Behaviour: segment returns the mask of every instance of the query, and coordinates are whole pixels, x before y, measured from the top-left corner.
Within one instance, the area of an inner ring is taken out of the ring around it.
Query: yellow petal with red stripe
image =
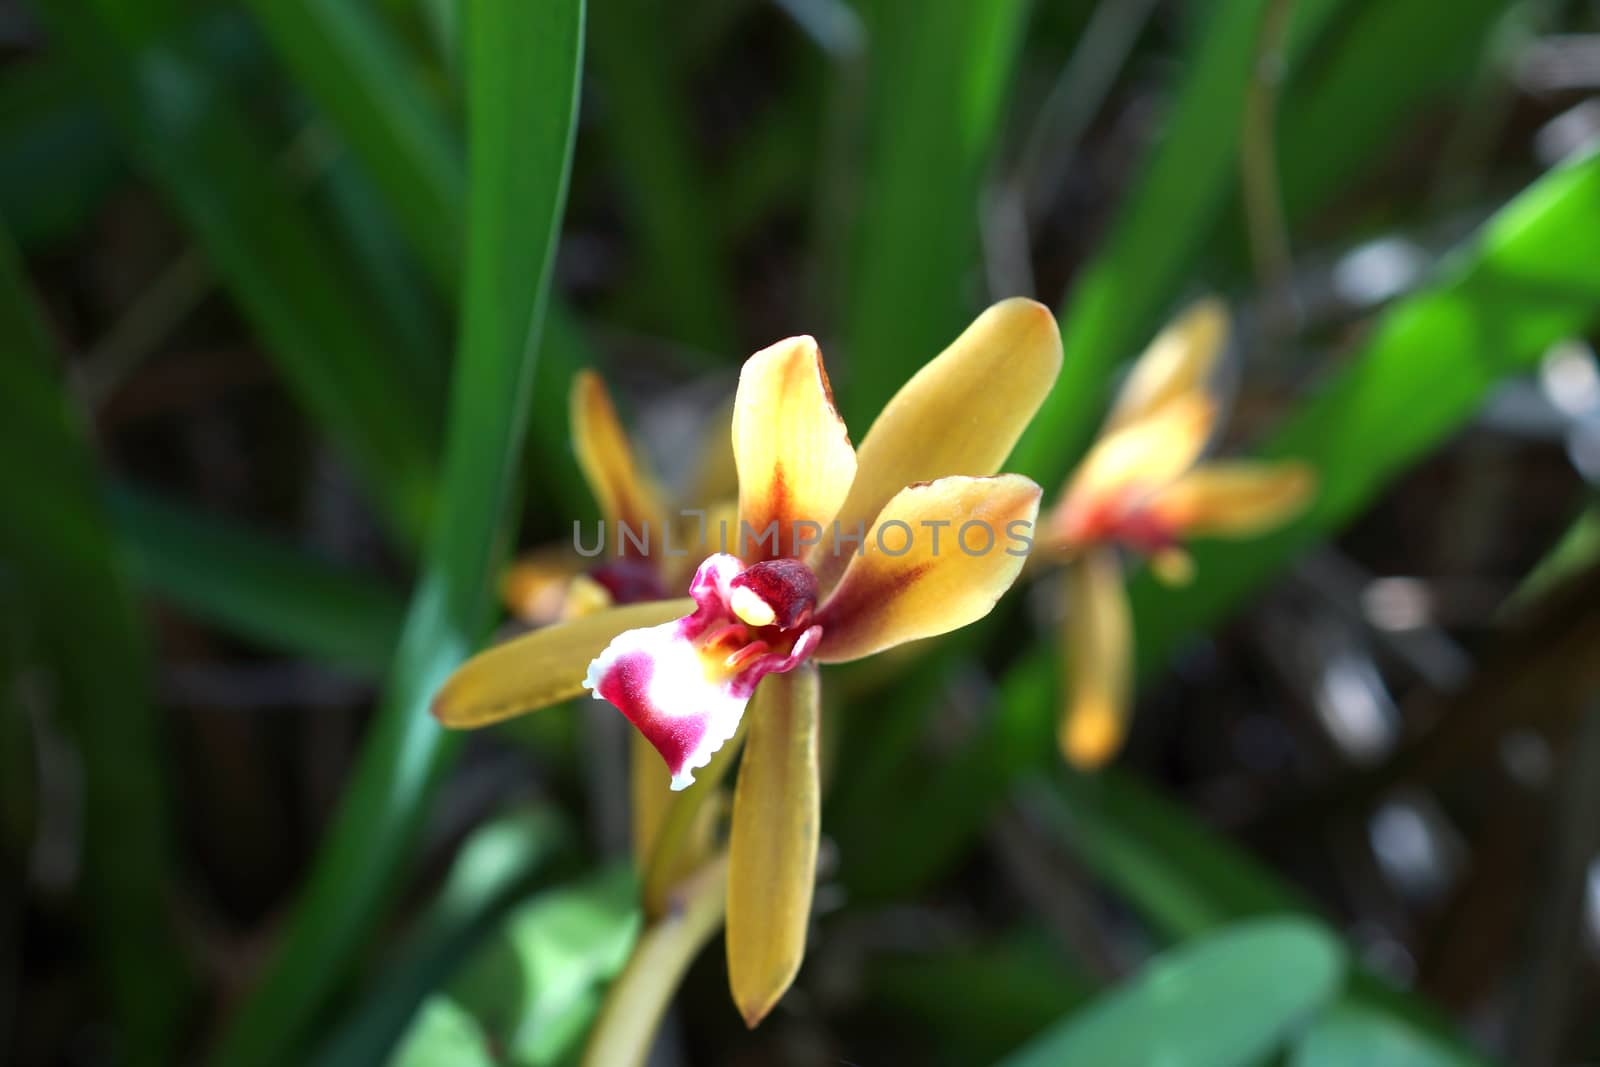
[[[996,473],[1055,382],[1063,358],[1059,330],[1050,309],[1032,299],[1012,298],[989,307],[944,351],[921,368],[890,400],[868,431],[859,448],[857,476],[836,520],[844,533],[869,525],[886,503],[906,485],[956,475],[982,476]],[[842,573],[847,557],[832,553],[827,538],[813,551],[812,560],[824,590]]]
[[[570,417],[574,448],[579,464],[603,517],[612,525],[622,521],[638,534],[663,520],[665,513],[659,490],[637,462],[632,445],[618,418],[613,404],[602,379],[592,371],[581,371],[574,379],[569,400]]]
[[[818,610],[814,621],[824,631],[815,656],[824,663],[857,659],[899,644],[948,632],[982,618],[1015,580],[1026,560],[1041,493],[1030,479],[1010,474],[991,477],[950,477],[904,488],[882,509],[858,556],[852,554],[837,586]]]
[[[1216,419],[1215,403],[1202,394],[1189,394],[1170,401],[1152,414],[1101,438],[1077,469],[1049,519],[1048,539],[1053,550],[1065,550],[1089,544],[1107,535],[1122,517],[1138,508],[1190,469],[1202,455]]]
[[[432,713],[442,724],[454,728],[472,728],[488,725],[525,712],[536,710],[583,695],[586,667],[615,637],[628,630],[660,624],[692,612],[695,602],[685,598],[610,608],[534,631],[475,655],[454,672],[432,700]]]
[[[856,471],[856,457],[844,424],[834,406],[828,379],[815,340],[796,336],[754,354],[743,366],[734,406],[732,440],[739,481],[739,510],[741,522],[759,540],[775,524],[777,543],[741,544],[736,551],[749,562],[795,554],[796,538],[811,536],[795,524],[808,521],[824,526],[831,522],[848,492]]]
[[[788,673],[767,676],[759,685],[753,699],[746,744],[735,790],[729,851],[726,948],[730,984],[734,1001],[748,1026],[753,1027],[763,1019],[791,985],[803,960],[814,886],[820,823],[819,744],[820,687],[816,666],[807,664]]]

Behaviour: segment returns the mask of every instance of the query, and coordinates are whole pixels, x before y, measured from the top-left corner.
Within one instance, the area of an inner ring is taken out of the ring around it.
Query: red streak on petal
[[[650,702],[648,689],[654,666],[649,653],[637,650],[618,657],[598,686],[599,694],[622,712],[661,755],[673,775],[680,774],[688,758],[701,741],[707,726],[703,715],[681,716],[667,715]]]

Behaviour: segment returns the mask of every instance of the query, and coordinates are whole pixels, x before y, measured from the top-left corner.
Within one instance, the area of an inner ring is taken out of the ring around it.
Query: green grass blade
[[[336,124],[387,201],[424,262],[446,292],[453,292],[458,284],[460,220],[465,184],[460,149],[440,102],[426,90],[403,46],[372,6],[350,0],[304,0],[288,4],[273,0],[251,0],[249,7],[300,86]]]
[[[479,642],[489,620],[494,575],[506,532],[502,520],[517,468],[536,348],[569,173],[582,51],[582,0],[531,5],[518,0],[482,0],[468,13],[466,43],[469,130],[468,251],[459,350],[452,386],[444,484],[422,576],[411,605],[386,695],[340,810],[275,956],[220,1047],[218,1062],[246,1065],[285,1063],[377,922],[435,778],[457,747],[426,712],[441,681]]]
[[[397,592],[382,583],[317,560],[271,538],[126,487],[116,487],[107,492],[107,505],[132,577],[150,591],[232,631],[269,646],[374,677],[386,670],[398,639],[404,604]]]
[[[868,14],[872,76],[868,122],[870,144],[864,193],[852,239],[844,324],[849,386],[839,392],[848,422],[861,430],[915,368],[940,351],[963,327],[980,301],[968,283],[976,268],[979,239],[980,185],[1002,121],[1029,6],[1024,0],[934,4],[911,0],[882,0]]]
[[[1187,279],[1190,268],[1236,185],[1238,149],[1247,89],[1255,63],[1259,26],[1267,0],[1227,0],[1213,5],[1177,93],[1163,134],[1142,174],[1121,205],[1104,247],[1077,277],[1062,313],[1064,359],[1062,372],[1052,392],[1007,465],[1051,487],[1062,479],[1098,424],[1113,370],[1153,334]],[[1339,5],[1340,0],[1307,0],[1294,6],[1286,58],[1292,71]]]
[[[54,704],[75,742],[83,773],[83,885],[127,1064],[162,1065],[177,1062],[186,982],[185,969],[169,910],[174,866],[157,714],[152,702],[152,667],[136,606],[97,500],[92,459],[82,431],[50,369],[53,359],[8,235],[0,231],[0,337],[6,338],[7,356],[0,360],[0,392],[6,397],[8,414],[0,438],[0,480],[12,501],[0,530],[0,552],[34,614],[41,646],[48,651]]]
[[[728,361],[735,357],[736,329],[729,273],[717,238],[722,229],[712,222],[714,208],[692,148],[694,141],[687,105],[662,40],[674,31],[667,24],[671,7],[641,0],[610,0],[593,6],[592,58],[604,115],[598,133],[606,140],[638,244],[635,284],[650,300],[649,312],[679,340]]]
[[[1141,664],[1160,664],[1179,640],[1208,626],[1308,546],[1351,521],[1386,485],[1470,418],[1499,379],[1532,366],[1556,341],[1581,333],[1600,319],[1600,260],[1591,250],[1600,246],[1600,154],[1549,173],[1503,209],[1447,267],[1435,284],[1399,303],[1381,317],[1358,355],[1275,435],[1264,450],[1269,456],[1301,456],[1319,472],[1320,488],[1312,507],[1298,520],[1266,537],[1242,542],[1195,544],[1197,580],[1180,592],[1162,589],[1146,575],[1132,583]]]
[[[1165,1067],[1241,1067],[1267,1058],[1337,995],[1345,966],[1345,952],[1337,940],[1320,925],[1299,918],[1274,918],[1242,923],[1174,950],[1155,960],[1129,982],[1066,1018],[1001,1063],[999,1067],[1054,1067],[1065,1064],[1161,1064]]]
[[[389,339],[372,327],[377,322],[337,252],[297,202],[270,157],[215,79],[176,34],[182,11],[173,5],[142,0],[42,0],[39,10],[120,131],[125,147],[147,177],[169,197],[277,362],[288,384],[322,429],[339,442],[398,531],[416,537],[425,521],[433,479],[433,426],[426,399],[408,378],[392,373]]]

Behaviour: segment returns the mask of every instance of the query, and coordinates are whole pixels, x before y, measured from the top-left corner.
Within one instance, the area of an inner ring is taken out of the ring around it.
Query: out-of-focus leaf
[[[1398,133],[1402,124],[1426,103],[1470,83],[1485,51],[1485,40],[1498,18],[1512,5],[1506,0],[1464,0],[1451,6],[1450,18],[1440,18],[1438,6],[1429,0],[1362,0],[1330,50],[1331,55],[1285,93],[1278,132],[1280,180],[1285,213],[1290,220],[1299,219],[1360,176],[1360,167]],[[1429,47],[1416,46],[1425,37]]]
[[[1481,1062],[1474,1058],[1468,1058],[1433,1042],[1413,1028],[1402,1024],[1389,1015],[1362,1006],[1345,1003],[1336,1006],[1324,1013],[1297,1043],[1289,1063],[1294,1067],[1464,1067]]]
[[[724,360],[734,356],[735,326],[729,276],[717,240],[722,230],[710,221],[715,210],[693,149],[694,133],[669,54],[659,43],[676,29],[669,24],[675,9],[641,0],[611,0],[593,7],[592,54],[604,116],[597,128],[615,160],[614,171],[633,219],[639,251],[633,274],[652,303],[650,310],[681,340]]]
[[[570,829],[550,811],[538,809],[501,817],[475,830],[462,845],[444,885],[412,932],[377,967],[359,1004],[309,1061],[316,1067],[341,1067],[346,1064],[384,1062],[410,1024],[407,1063],[431,1049],[447,1049],[458,1032],[454,1026],[460,1009],[446,998],[436,996],[413,1022],[413,1015],[491,929],[517,893],[567,844]],[[465,1056],[471,1049],[457,1042],[452,1051]]]
[[[451,982],[448,991],[431,997],[390,1063],[397,1065],[448,1061],[418,1059],[417,1046],[445,1051],[442,1020],[450,1021],[449,1035],[473,1034],[498,1052],[493,1062],[520,1067],[545,1067],[569,1061],[599,1008],[606,983],[624,966],[642,924],[637,905],[637,885],[630,870],[618,869],[579,885],[544,893],[512,912],[492,939]],[[437,1008],[441,1002],[453,1005],[454,1011]]]
[[[99,507],[91,457],[80,426],[50,368],[54,360],[8,235],[0,230],[0,333],[8,352],[0,362],[0,392],[7,404],[0,436],[0,480],[12,502],[0,527],[0,549],[35,620],[40,647],[48,658],[49,700],[74,740],[83,773],[82,880],[127,1063],[161,1065],[176,1062],[185,995],[185,969],[169,909],[174,872],[157,715],[152,703],[149,654],[130,589]]]
[[[482,639],[491,614],[494,583],[505,541],[503,515],[516,475],[553,254],[565,200],[574,130],[583,34],[582,0],[529,5],[519,0],[484,0],[471,6],[466,28],[469,152],[467,256],[462,323],[452,384],[444,483],[420,581],[415,591],[383,703],[336,818],[274,958],[217,1053],[220,1063],[281,1064],[291,1053],[381,916],[436,776],[457,748],[426,711],[442,681]]]
[[[848,359],[848,386],[839,393],[847,420],[862,432],[896,388],[954,338],[982,300],[968,283],[976,268],[980,210],[979,186],[1002,121],[1029,6],[1024,0],[929,4],[916,0],[878,0],[867,12],[872,74],[868,117],[869,155],[863,195],[852,239],[852,260],[842,292],[846,300],[844,335]]]
[[[1600,555],[1600,505],[1592,505],[1584,510],[1517,588],[1507,605],[1511,609],[1533,602],[1558,585],[1592,566]]]
[[[1064,352],[1062,375],[1007,466],[1049,486],[1059,483],[1095,430],[1114,369],[1153,334],[1188,278],[1187,274],[1234,186],[1246,91],[1254,69],[1262,14],[1268,0],[1223,0],[1212,5],[1178,88],[1163,133],[1141,175],[1120,206],[1104,246],[1076,278],[1061,315]],[[1285,57],[1288,70],[1296,67],[1342,0],[1307,0],[1294,5]]]
[[[414,379],[427,396],[443,396],[448,383],[449,337],[453,323],[447,311],[450,305],[413,254],[409,243],[363,168],[347,153],[338,153],[328,161],[322,183],[311,190],[330,219],[357,270],[355,279],[369,296],[397,339],[392,372]]]
[[[24,247],[47,242],[76,230],[121,176],[124,169],[111,131],[81,93],[75,74],[67,66],[43,60],[8,67],[0,81],[0,142],[6,149],[0,156],[0,213],[12,223],[14,239]]]
[[[1311,909],[1298,893],[1242,849],[1193,820],[1184,810],[1114,770],[1090,776],[1061,770],[1049,785],[1037,784],[1022,793],[1029,803],[1062,836],[1078,858],[1167,939],[1179,940],[1200,936],[1244,918]],[[1461,1041],[1450,1024],[1418,998],[1401,993],[1370,972],[1356,968],[1340,1003],[1383,1013],[1392,1026],[1413,1031],[1413,1040],[1438,1048],[1461,1064],[1481,1065],[1483,1061]],[[1009,692],[1000,713],[1015,736],[1050,735],[1052,703],[1027,700],[1025,688]],[[1040,657],[1037,667],[1049,667]]]
[[[266,150],[195,52],[174,30],[185,18],[182,6],[168,0],[44,0],[37,7],[120,131],[124,146],[143,172],[169,197],[277,361],[289,385],[324,430],[344,447],[378,502],[404,536],[416,537],[423,526],[433,485],[434,425],[427,401],[411,380],[392,372],[390,342],[338,252],[296,202]]]
[[[1387,310],[1354,357],[1263,448],[1270,457],[1301,457],[1317,471],[1320,486],[1313,504],[1297,520],[1260,539],[1195,544],[1196,580],[1179,592],[1164,589],[1145,574],[1132,585],[1141,665],[1160,664],[1178,641],[1213,622],[1306,547],[1352,520],[1380,490],[1470,418],[1499,379],[1529,367],[1559,340],[1580,333],[1600,319],[1600,258],[1589,253],[1600,244],[1600,154],[1546,175],[1499,212],[1467,246],[1449,260],[1435,283]]]
[[[903,1014],[929,1033],[929,1050],[934,1062],[958,1067],[992,1060],[1035,1034],[1063,1013],[1090,999],[1097,987],[1087,976],[1069,966],[1042,931],[1017,932],[998,943],[961,949],[901,955],[874,953],[867,962],[864,979],[870,998],[890,1011]]]
[[[294,3],[252,0],[250,8],[299,84],[333,120],[389,203],[424,261],[447,293],[455,290],[458,280],[461,205],[466,187],[460,149],[438,100],[426,91],[401,42],[394,38],[378,13],[366,5],[345,0],[304,0]]]
[[[107,492],[107,505],[133,577],[142,585],[205,618],[267,645],[367,674],[378,675],[386,669],[398,639],[404,604],[400,594],[383,583],[342,570],[265,536],[126,487],[116,487]]]
[[[1165,1067],[1239,1067],[1257,1062],[1279,1048],[1337,995],[1346,962],[1341,944],[1320,925],[1303,919],[1282,917],[1243,922],[1165,953],[1124,986],[1093,1001],[1001,1062],[1000,1067],[1057,1067],[1064,1064],[1161,1064]]]
[[[503,1061],[495,1055],[489,1037],[471,1013],[446,997],[433,997],[424,1004],[398,1052],[389,1062],[392,1067],[501,1067]]]

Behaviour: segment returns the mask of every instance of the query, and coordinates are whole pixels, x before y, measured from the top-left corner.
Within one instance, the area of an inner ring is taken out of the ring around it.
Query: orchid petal
[[[1016,474],[987,477],[950,477],[904,488],[881,511],[860,555],[852,555],[841,580],[814,616],[824,633],[816,654],[820,662],[851,661],[898,644],[951,631],[982,618],[1016,579],[1025,561],[1041,492],[1033,482]]]
[[[796,336],[752,355],[742,370],[734,407],[732,440],[739,481],[741,532],[754,540],[739,546],[739,553],[751,560],[797,555],[798,523],[809,522],[824,527],[833,519],[856,473],[856,458],[844,425],[833,405],[829,384],[815,340]],[[764,544],[759,542],[770,528],[775,535]]]
[[[582,695],[585,666],[618,634],[629,629],[682,615],[693,603],[682,599],[611,608],[539,629],[477,654],[456,670],[435,695],[431,711],[440,722],[453,729],[486,726],[524,712],[537,710]]]
[[[1218,537],[1250,537],[1288,521],[1308,505],[1316,484],[1315,471],[1308,465],[1297,461],[1271,462],[1245,460],[1202,464],[1176,480],[1153,499],[1150,506],[1161,519],[1181,534]]]
[[[1103,432],[1111,432],[1147,417],[1178,397],[1209,393],[1208,384],[1227,336],[1229,326],[1227,308],[1217,299],[1204,299],[1190,306],[1155,338],[1135,363],[1119,393]]]
[[[1069,674],[1066,701],[1057,739],[1064,757],[1077,768],[1094,769],[1108,762],[1121,747],[1126,731],[1131,688],[1132,634],[1130,611],[1118,557],[1113,550],[1103,549],[1088,552],[1065,572],[1068,612],[1063,626],[1064,660]]]
[[[729,978],[734,1000],[748,1026],[755,1027],[791,985],[803,959],[814,886],[820,823],[819,736],[820,689],[817,668],[807,664],[792,673],[768,678],[759,685],[735,792],[729,853],[726,944]]]
[[[956,475],[982,476],[996,473],[1052,387],[1062,362],[1060,333],[1050,309],[1032,299],[1012,298],[989,307],[946,349],[920,369],[885,406],[860,444],[856,477],[835,519],[842,533],[865,528],[889,500],[906,485]],[[831,530],[810,556],[825,589],[842,573],[848,556],[832,552]]]
[[[700,653],[684,629],[687,619],[624,632],[616,637],[591,664],[583,683],[596,699],[607,701],[620,710],[666,761],[673,790],[682,790],[694,781],[693,771],[705,766],[716,751],[735,734],[749,698],[749,692],[730,684],[727,676],[708,671]]]
[[[1077,469],[1049,521],[1049,538],[1056,547],[1087,543],[1103,537],[1122,517],[1138,508],[1189,470],[1201,456],[1215,422],[1216,407],[1208,397],[1194,393],[1170,401],[1157,411],[1100,439]]]
[[[545,625],[567,616],[567,605],[571,583],[588,567],[588,562],[567,547],[546,547],[531,551],[519,557],[506,569],[499,582],[500,597],[508,612],[520,620],[531,625]]]
[[[613,404],[602,379],[591,371],[582,371],[574,378],[569,401],[571,429],[574,448],[579,465],[604,518],[613,525],[624,523],[637,534],[662,521],[665,511],[659,490],[638,464],[630,441],[618,418]]]

